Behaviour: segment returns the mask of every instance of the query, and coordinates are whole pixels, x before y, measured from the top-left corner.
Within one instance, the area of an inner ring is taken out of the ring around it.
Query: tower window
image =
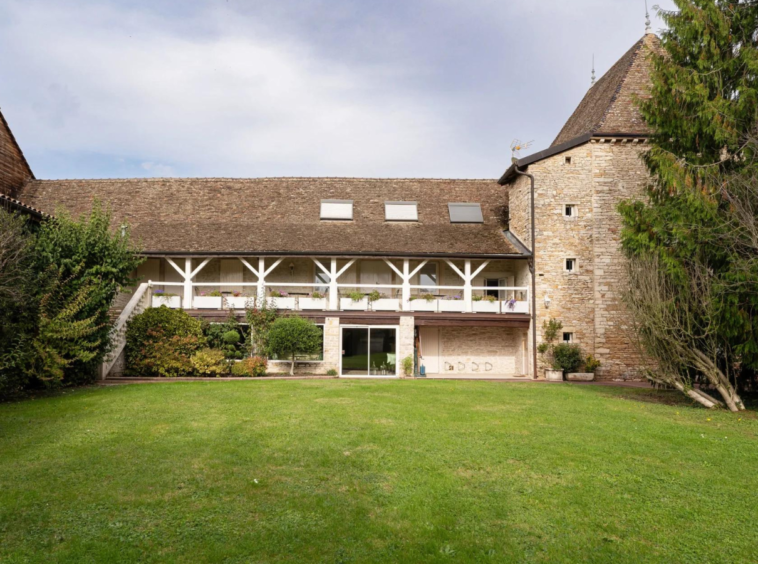
[[[566,272],[571,273],[576,272],[577,268],[577,260],[574,258],[569,258],[565,260],[565,270]]]
[[[575,219],[578,215],[577,206],[573,204],[564,204],[563,214],[566,219]]]
[[[572,332],[563,332],[563,342],[568,344],[569,343],[573,343],[574,341],[574,333]]]
[[[566,156],[565,159],[565,164],[567,165],[571,165],[572,163],[572,157],[568,156]]]

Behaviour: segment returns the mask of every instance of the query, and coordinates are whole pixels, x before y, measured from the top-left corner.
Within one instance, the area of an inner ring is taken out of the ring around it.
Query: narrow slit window
[[[418,222],[418,210],[416,202],[385,202],[385,221],[410,222]]]
[[[451,224],[452,223],[484,223],[481,205],[477,203],[448,203]]]
[[[568,156],[566,157],[565,158],[565,164],[567,165],[571,165],[572,163],[572,157]]]
[[[575,258],[569,258],[565,260],[565,271],[571,273],[575,272],[577,268],[577,262]]]
[[[349,221],[353,219],[353,200],[321,200],[320,220],[336,220]]]
[[[572,204],[564,204],[564,217],[568,219],[575,219],[578,214],[577,210],[577,206]]]

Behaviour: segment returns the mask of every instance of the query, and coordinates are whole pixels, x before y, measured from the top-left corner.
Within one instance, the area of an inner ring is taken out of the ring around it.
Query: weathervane
[[[651,26],[651,22],[648,7],[647,0],[645,0],[646,16],[646,33],[650,33],[652,29]]]

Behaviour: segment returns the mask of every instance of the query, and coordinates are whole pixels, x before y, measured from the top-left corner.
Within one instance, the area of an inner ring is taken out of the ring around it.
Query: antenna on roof
[[[650,15],[649,14],[647,0],[645,0],[646,16],[646,30],[645,28],[646,34],[651,33],[652,30],[651,25]]]
[[[594,85],[596,81],[595,66],[595,58],[593,53],[592,60],[592,67],[591,82],[591,86],[595,86]]]

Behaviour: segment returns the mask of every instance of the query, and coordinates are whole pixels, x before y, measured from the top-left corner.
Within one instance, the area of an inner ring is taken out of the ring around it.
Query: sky
[[[524,155],[548,147],[590,86],[593,54],[599,78],[645,33],[645,0],[0,0],[0,106],[37,178],[349,176],[364,177],[496,178],[509,166],[513,140],[534,142]],[[654,31],[662,28],[650,1]],[[673,0],[660,0],[661,8],[674,9]]]

